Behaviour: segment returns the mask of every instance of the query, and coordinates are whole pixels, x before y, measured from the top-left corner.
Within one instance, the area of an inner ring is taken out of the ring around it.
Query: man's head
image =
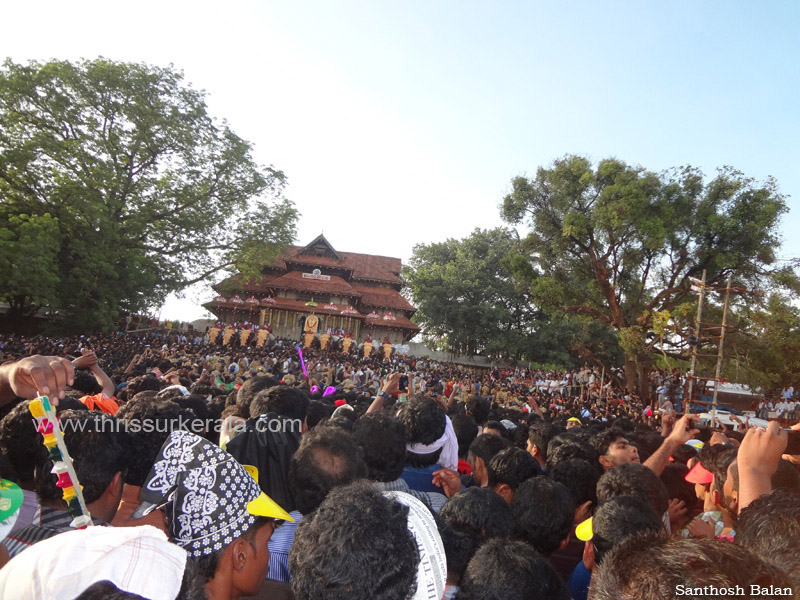
[[[125,477],[125,484],[142,486],[158,456],[164,443],[172,431],[180,429],[181,421],[186,425],[196,417],[191,411],[181,407],[173,401],[142,398],[137,398],[126,403],[121,407],[116,416],[119,421],[124,423],[132,441],[128,466]]]
[[[511,447],[500,451],[490,461],[487,469],[488,481],[488,487],[504,498],[510,505],[513,500],[515,491],[524,481],[541,473],[541,468],[536,460],[529,454],[520,448]]]
[[[626,435],[621,430],[614,428],[610,428],[595,435],[593,442],[596,449],[599,455],[599,462],[605,471],[623,464],[634,463],[639,463],[640,461],[637,448],[631,443]]]
[[[254,418],[264,414],[273,413],[288,419],[295,419],[305,422],[310,401],[308,396],[300,389],[284,385],[280,385],[265,389],[255,394],[250,406],[250,416]]]
[[[480,546],[491,538],[504,537],[510,532],[513,522],[512,512],[508,504],[498,494],[487,488],[471,487],[452,496],[442,508],[438,516],[445,525],[440,528],[445,548],[450,578],[460,579],[469,561]]]
[[[139,495],[142,503],[134,514],[134,518],[144,516],[156,508],[163,507],[167,518],[168,535],[171,541],[185,549],[209,580],[208,586],[213,588],[212,596],[225,591],[235,591],[237,596],[257,594],[267,572],[269,556],[266,544],[272,533],[276,520],[293,520],[290,516],[261,491],[257,481],[257,470],[248,471],[229,454],[199,436],[180,430],[169,435]]]
[[[605,557],[592,576],[589,596],[595,600],[618,600],[626,598],[641,600],[676,600],[705,597],[686,591],[711,586],[716,589],[741,587],[744,591],[743,597],[767,597],[762,594],[751,595],[751,586],[785,588],[791,585],[788,577],[776,569],[762,562],[755,556],[738,545],[714,539],[689,539],[673,538],[666,541],[660,533],[631,537],[612,549]]]
[[[662,519],[649,504],[634,496],[617,496],[606,501],[598,508],[595,514],[589,522],[578,527],[577,534],[579,538],[587,543],[594,566],[599,565],[605,556],[611,549],[630,537],[650,532],[657,534],[664,533]]]
[[[406,449],[406,436],[404,427],[397,419],[385,413],[376,412],[365,415],[355,422],[353,432],[353,438],[362,450],[367,469],[367,478],[377,481],[390,482],[397,480],[402,474],[405,463]]]
[[[296,600],[371,600],[378,597],[384,600],[407,600],[415,588],[417,568],[420,559],[415,539],[408,528],[408,507],[385,496],[369,483],[361,481],[333,489],[317,510],[299,522],[289,556],[292,592]]]
[[[528,430],[527,451],[539,462],[540,466],[544,466],[547,460],[547,451],[549,442],[556,434],[556,430],[554,426],[548,423],[542,422],[532,424]]]
[[[427,397],[421,396],[413,396],[398,409],[397,417],[405,429],[408,445],[430,445],[439,440],[444,435],[447,423],[447,417],[441,405]],[[408,452],[407,457],[407,465],[417,467],[426,467],[436,464],[441,454],[441,447],[437,450],[426,453],[420,453]]]
[[[569,491],[576,508],[574,519],[576,523],[583,521],[591,515],[593,509],[597,504],[597,496],[596,489],[600,476],[599,471],[592,465],[583,459],[572,459],[556,463],[547,474],[551,479],[564,485]]]
[[[597,496],[600,504],[614,497],[628,495],[637,497],[650,505],[658,515],[663,515],[667,512],[669,500],[665,485],[651,469],[639,464],[630,463],[621,465],[605,473],[598,482],[597,489]]]
[[[122,495],[124,474],[130,454],[130,440],[127,434],[119,428],[115,417],[95,411],[77,411],[67,410],[59,415],[66,445],[73,462],[78,479],[83,489],[84,500],[92,516],[109,523],[114,517]],[[51,473],[52,462],[45,457],[36,468],[35,490],[42,506],[65,509],[60,490],[56,486],[56,477]]]
[[[288,475],[289,488],[295,501],[295,507],[305,516],[315,510],[335,486],[347,484],[364,475],[366,471],[360,448],[348,433],[338,427],[316,427],[305,435],[298,449],[293,456]]]
[[[778,462],[778,467],[771,478],[771,486],[772,490],[786,490],[800,493],[800,475],[794,465],[784,459]],[[728,465],[727,474],[723,487],[723,506],[732,514],[736,515],[739,511],[738,501],[739,493],[739,482],[738,461],[734,460]]]
[[[460,459],[467,460],[469,447],[472,442],[479,434],[479,429],[473,418],[467,415],[459,415],[453,416],[452,422],[458,443],[458,454]]]
[[[575,507],[568,489],[561,484],[544,477],[535,477],[523,483],[516,491],[512,505],[512,512],[515,519],[511,537],[527,542],[544,555],[549,556],[556,550],[567,545],[574,519]]]
[[[742,510],[737,521],[735,542],[753,553],[763,561],[785,572],[791,578],[796,590],[800,584],[800,493],[783,489],[777,489],[759,497]]]
[[[686,517],[686,521],[682,523],[677,523],[679,528],[693,516],[695,507],[697,503],[697,499],[693,485],[685,480],[688,469],[683,463],[672,463],[666,465],[660,477],[667,490],[669,500],[675,499],[684,503],[687,510]]]
[[[236,394],[236,404],[239,406],[249,410],[253,400],[258,393],[269,388],[280,385],[279,381],[273,377],[265,375],[251,377],[244,382]]]
[[[491,434],[481,434],[475,438],[469,448],[468,457],[475,482],[479,486],[484,486],[488,485],[488,465],[492,458],[502,450],[509,447],[510,443],[506,440],[497,435]]]
[[[20,483],[25,487],[30,486],[34,478],[34,472],[40,457],[41,443],[29,410],[29,402],[25,401],[20,403],[0,420],[0,450],[11,462]]]
[[[543,556],[526,543],[501,539],[493,539],[484,544],[474,555],[467,568],[461,583],[458,598],[468,600],[489,600],[493,599],[514,600],[570,600],[570,594],[554,569]]]
[[[470,416],[474,419],[478,426],[482,426],[487,421],[490,410],[490,403],[486,400],[478,396],[471,396],[466,402],[466,414]]]

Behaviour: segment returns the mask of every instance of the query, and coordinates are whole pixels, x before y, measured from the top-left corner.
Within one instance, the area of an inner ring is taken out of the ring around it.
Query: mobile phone
[[[800,431],[794,431],[788,430],[788,437],[787,446],[784,453],[792,455],[800,455]]]

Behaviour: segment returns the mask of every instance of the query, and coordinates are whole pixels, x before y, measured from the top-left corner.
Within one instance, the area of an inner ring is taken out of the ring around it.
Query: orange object
[[[115,415],[119,409],[119,406],[115,400],[115,399],[104,396],[101,392],[95,395],[88,395],[84,396],[79,399],[89,410],[99,410],[104,413],[112,415]]]

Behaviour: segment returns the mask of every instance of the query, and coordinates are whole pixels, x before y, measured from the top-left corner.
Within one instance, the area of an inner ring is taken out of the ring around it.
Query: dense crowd
[[[620,388],[621,373],[598,366],[559,371],[509,367],[486,369],[399,355],[345,353],[338,349],[307,348],[300,354],[293,340],[271,339],[263,347],[210,344],[207,335],[165,332],[65,338],[0,337],[0,537],[0,598],[62,598],[233,599],[241,597],[315,599],[638,599],[796,596],[800,588],[800,456],[785,454],[788,434],[774,421],[766,428],[701,427],[696,415],[681,415],[685,379],[678,373],[652,373],[653,405]],[[93,527],[74,530],[60,477],[30,411],[30,401],[41,394],[53,400]]]

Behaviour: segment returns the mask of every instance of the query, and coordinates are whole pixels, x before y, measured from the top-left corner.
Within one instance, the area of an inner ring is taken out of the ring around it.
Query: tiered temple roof
[[[325,315],[337,315],[349,307],[348,316],[359,320],[369,329],[403,330],[403,339],[408,339],[420,330],[410,319],[417,310],[401,293],[403,282],[400,276],[402,265],[400,258],[336,251],[324,236],[320,235],[306,246],[288,246],[273,261],[264,265],[260,277],[250,278],[236,274],[213,287],[222,296],[204,305],[222,319],[232,311],[256,311],[267,308]],[[254,296],[260,300],[258,305],[244,305],[231,303],[229,299],[235,295],[244,298]],[[309,306],[312,299],[316,305]]]

